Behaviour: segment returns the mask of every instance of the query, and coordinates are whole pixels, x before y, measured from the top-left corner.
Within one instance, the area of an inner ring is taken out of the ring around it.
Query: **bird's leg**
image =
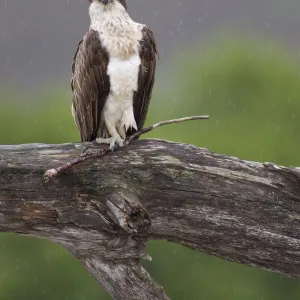
[[[126,138],[126,130],[124,126],[125,125],[122,125],[121,123],[119,124],[117,130],[118,128],[118,132],[123,139],[125,140]]]
[[[96,138],[96,142],[100,144],[109,144],[110,146],[111,151],[115,151],[114,150],[116,146],[123,147],[125,144],[124,140],[121,137],[118,133],[115,127],[109,120],[105,120],[105,123],[108,131],[111,136],[110,138]]]

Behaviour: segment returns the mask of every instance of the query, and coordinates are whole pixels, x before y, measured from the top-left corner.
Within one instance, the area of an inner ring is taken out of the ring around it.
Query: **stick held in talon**
[[[89,159],[102,157],[113,150],[108,147],[103,149],[104,148],[98,149],[98,150],[91,153],[83,153],[78,157],[62,165],[56,169],[54,169],[57,172],[50,177],[47,181],[54,178],[60,174],[61,172],[69,170],[79,164]],[[209,118],[208,114],[204,116],[197,116],[187,117],[176,119],[163,121],[152,125],[139,131],[138,131],[129,137],[128,137],[124,143],[125,146],[129,145],[133,140],[137,138],[141,135],[151,131],[154,129],[164,125],[189,121],[196,120],[202,120],[209,119]],[[52,169],[46,172],[46,173],[52,170]]]

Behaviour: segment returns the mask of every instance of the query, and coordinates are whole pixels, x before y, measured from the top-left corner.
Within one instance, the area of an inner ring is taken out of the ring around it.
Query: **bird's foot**
[[[97,138],[96,141],[99,144],[108,144],[111,146],[109,147],[112,152],[113,152],[117,146],[122,147],[126,146],[125,145],[125,143],[123,139],[119,136],[115,137],[105,138]]]

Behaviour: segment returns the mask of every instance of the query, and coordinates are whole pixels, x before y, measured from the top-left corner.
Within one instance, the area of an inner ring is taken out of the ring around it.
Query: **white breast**
[[[137,91],[138,85],[138,81],[139,69],[141,62],[139,55],[136,54],[125,60],[117,58],[114,57],[110,58],[109,64],[107,69],[107,73],[110,78],[111,89],[111,93],[120,98],[125,98],[132,97],[134,91]]]

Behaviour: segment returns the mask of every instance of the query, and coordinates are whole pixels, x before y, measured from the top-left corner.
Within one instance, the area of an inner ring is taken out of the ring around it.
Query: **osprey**
[[[73,61],[71,86],[73,95],[72,100],[72,113],[81,136],[81,141],[94,141],[109,144],[112,150],[117,146],[123,147],[124,139],[135,131],[142,128],[145,120],[154,82],[157,56],[156,45],[152,30],[145,25],[134,22],[127,12],[126,0],[90,0],[89,14],[91,21],[90,28],[78,45]]]

